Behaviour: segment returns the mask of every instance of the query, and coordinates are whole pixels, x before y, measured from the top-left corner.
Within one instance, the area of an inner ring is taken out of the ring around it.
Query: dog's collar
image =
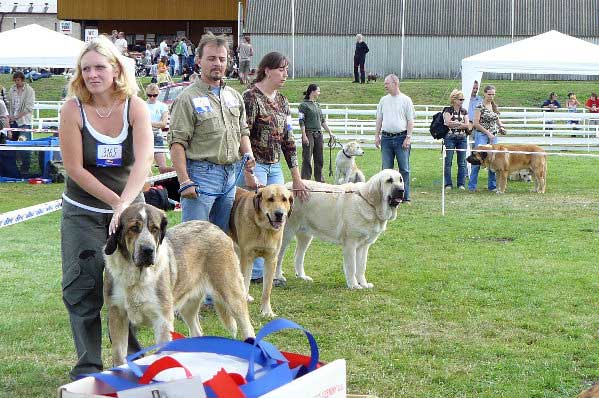
[[[345,148],[342,148],[342,152],[345,156],[346,158],[351,159],[352,156],[347,154],[344,149]]]
[[[362,199],[376,211],[376,206],[369,201],[362,195],[360,191],[355,191]]]

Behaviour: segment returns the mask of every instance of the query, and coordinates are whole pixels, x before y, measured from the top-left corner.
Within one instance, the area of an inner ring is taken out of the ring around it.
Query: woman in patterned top
[[[291,172],[293,183],[293,193],[295,197],[305,201],[308,197],[308,192],[301,178],[298,166],[297,154],[294,137],[291,125],[291,115],[287,98],[278,91],[286,82],[289,61],[281,54],[277,52],[271,52],[264,56],[259,65],[255,82],[252,87],[243,93],[252,150],[256,160],[255,175],[260,184],[284,184],[284,178],[280,163],[281,151]],[[257,280],[262,278],[264,260],[260,258],[255,261],[252,275],[252,279]],[[275,280],[274,285],[281,285],[281,282]],[[246,182],[251,180],[246,174]]]
[[[444,140],[444,144],[447,149],[457,149],[457,156],[458,170],[457,185],[459,189],[465,190],[465,179],[467,174],[466,159],[467,139],[467,133],[469,124],[468,115],[468,111],[462,107],[463,102],[465,98],[462,91],[454,89],[450,95],[450,100],[451,106],[443,109],[444,124],[450,129]],[[452,190],[452,163],[454,151],[450,150],[446,152],[444,171],[444,185],[446,190]]]
[[[489,85],[484,88],[483,102],[475,108],[473,124],[476,131],[474,137],[474,147],[487,144],[497,144],[496,134],[505,134],[505,130],[503,125],[499,118],[499,112],[494,100],[496,92],[494,86]],[[469,191],[476,191],[477,181],[480,166],[472,165],[468,187]],[[489,169],[488,186],[489,191],[496,191],[496,174]]]

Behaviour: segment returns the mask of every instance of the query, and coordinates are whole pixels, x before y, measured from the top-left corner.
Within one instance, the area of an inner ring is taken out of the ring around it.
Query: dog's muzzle
[[[152,246],[140,246],[137,257],[135,264],[139,267],[148,267],[155,263],[155,248]]]
[[[390,195],[388,197],[388,202],[389,206],[393,207],[397,207],[403,200],[404,196],[404,190],[399,188],[393,188]]]
[[[279,210],[278,210],[273,213],[272,219],[270,214],[267,214],[267,217],[271,226],[276,230],[280,229],[282,227],[284,220],[285,213]]]
[[[472,154],[466,158],[467,162],[473,165],[481,165],[481,161],[473,154]]]

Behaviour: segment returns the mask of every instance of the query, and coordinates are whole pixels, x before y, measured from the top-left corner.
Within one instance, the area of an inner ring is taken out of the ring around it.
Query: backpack
[[[443,115],[443,111],[434,114],[432,120],[429,130],[431,135],[434,139],[444,139],[447,134],[449,130],[447,126],[444,123]]]
[[[180,41],[175,48],[175,54],[180,55],[184,54],[183,53],[182,42]]]

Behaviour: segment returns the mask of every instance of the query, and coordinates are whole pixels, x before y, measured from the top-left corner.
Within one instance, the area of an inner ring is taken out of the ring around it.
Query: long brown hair
[[[495,103],[494,100],[491,100],[491,104],[493,112],[497,114],[501,114],[500,113],[498,110],[498,108]],[[493,90],[496,90],[494,86],[492,85],[488,85],[484,88],[484,92],[486,95],[487,91]]]
[[[264,56],[260,62],[256,76],[255,82],[259,82],[265,79],[266,75],[265,70],[266,68],[271,69],[275,69],[287,66],[289,62],[286,57],[282,54],[278,52],[270,52]]]

